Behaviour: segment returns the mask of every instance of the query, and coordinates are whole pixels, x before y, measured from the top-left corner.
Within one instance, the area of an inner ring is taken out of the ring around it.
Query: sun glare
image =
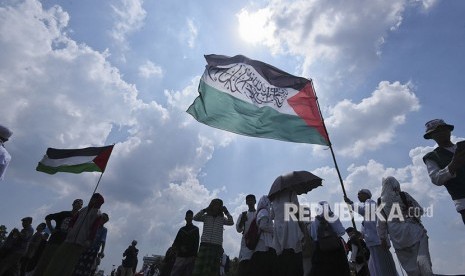
[[[239,33],[242,39],[247,42],[254,44],[266,38],[266,24],[267,16],[264,10],[261,10],[256,13],[252,14],[245,10],[240,10],[242,11],[238,14],[239,26]]]

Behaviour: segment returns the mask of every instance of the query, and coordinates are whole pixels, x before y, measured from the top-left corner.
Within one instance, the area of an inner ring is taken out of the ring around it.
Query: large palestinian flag
[[[104,172],[105,169],[114,145],[99,147],[91,147],[80,149],[60,149],[48,148],[46,154],[38,164],[35,170],[50,174],[54,174],[58,172],[78,173],[85,172]]]
[[[316,100],[316,96],[310,80],[294,76],[268,64],[239,55],[231,57],[216,55],[206,55],[207,66],[199,84],[199,95],[187,110],[197,121],[213,127],[248,136],[260,137],[302,143],[329,145],[329,141]]]

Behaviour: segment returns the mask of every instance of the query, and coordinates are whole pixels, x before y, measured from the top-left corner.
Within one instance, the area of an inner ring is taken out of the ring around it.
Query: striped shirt
[[[193,218],[194,221],[204,222],[203,229],[201,239],[201,243],[209,243],[218,245],[222,246],[223,240],[223,225],[228,225],[232,226],[234,223],[232,216],[228,213],[226,218],[222,215],[213,217],[215,216],[208,215],[202,210],[196,214]]]

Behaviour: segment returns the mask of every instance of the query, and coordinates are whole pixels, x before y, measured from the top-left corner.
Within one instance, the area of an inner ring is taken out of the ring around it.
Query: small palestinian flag
[[[54,174],[58,172],[78,173],[87,172],[104,172],[108,161],[114,146],[113,144],[109,146],[99,147],[91,147],[80,149],[60,149],[48,148],[46,154],[38,164],[35,170],[50,174]]]
[[[325,145],[329,145],[329,139],[319,110],[316,96],[311,80],[292,75],[268,64],[239,55],[231,57],[216,55],[206,55],[207,65],[199,84],[199,95],[187,110],[196,120],[209,126],[248,136],[274,139],[293,142]]]

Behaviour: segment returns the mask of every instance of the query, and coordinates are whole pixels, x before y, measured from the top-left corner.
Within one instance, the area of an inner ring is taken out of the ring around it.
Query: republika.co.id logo
[[[320,216],[322,215],[327,221],[332,222],[338,219],[341,221],[352,221],[352,214],[358,213],[350,210],[347,203],[343,202],[334,204],[334,208],[325,207],[318,203],[304,204],[297,205],[290,202],[284,204],[284,221],[297,221],[310,222],[313,214]],[[399,203],[393,203],[388,215],[383,208],[387,205],[383,203],[379,205],[375,204],[360,204],[354,203],[354,210],[359,210],[359,207],[364,208],[364,216],[356,215],[354,216],[360,220],[371,221],[404,221],[409,218],[432,217],[433,215],[433,205],[426,208],[416,207],[411,207],[404,211]],[[334,211],[335,217],[333,214],[332,209]]]

